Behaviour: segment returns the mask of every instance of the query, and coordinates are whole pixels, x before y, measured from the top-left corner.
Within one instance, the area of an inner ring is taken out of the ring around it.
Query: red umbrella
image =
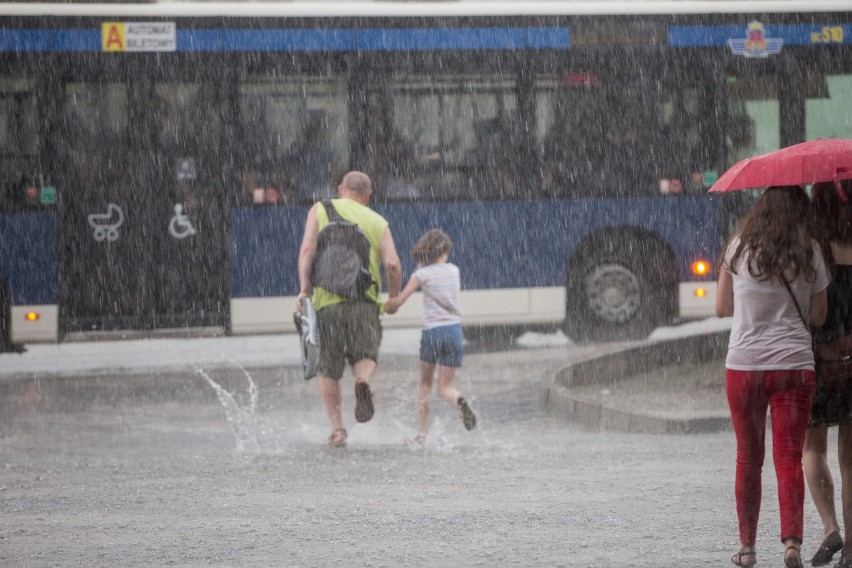
[[[723,174],[709,190],[709,192],[720,192],[768,187],[779,185],[803,185],[852,178],[852,140],[844,139],[817,139],[739,161]],[[841,197],[845,198],[839,183],[835,183],[841,193]]]

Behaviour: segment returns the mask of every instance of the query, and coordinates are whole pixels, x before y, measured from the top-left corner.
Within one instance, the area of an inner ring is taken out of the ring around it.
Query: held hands
[[[401,304],[399,301],[394,298],[390,298],[384,305],[384,309],[385,313],[392,315],[397,312]]]

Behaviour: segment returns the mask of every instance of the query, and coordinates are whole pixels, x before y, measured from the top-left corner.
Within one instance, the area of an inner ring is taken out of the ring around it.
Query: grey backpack
[[[311,269],[311,283],[341,297],[351,300],[366,300],[368,290],[374,287],[378,293],[378,285],[373,278],[369,268],[370,244],[364,232],[355,224],[348,221],[339,215],[330,200],[322,200],[322,204],[328,214],[329,222],[319,231],[316,250]]]

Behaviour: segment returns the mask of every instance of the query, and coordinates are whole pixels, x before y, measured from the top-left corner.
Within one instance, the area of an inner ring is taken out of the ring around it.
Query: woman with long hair
[[[836,568],[852,568],[852,453],[852,388],[831,388],[817,374],[817,386],[804,446],[804,472],[811,495],[822,522],[824,532],[823,541],[811,560],[812,566],[821,566],[829,563],[836,552],[841,551],[841,557]],[[827,342],[852,333],[852,201],[843,200],[832,182],[815,184],[812,190],[811,206],[833,277],[828,289],[828,310],[826,320],[821,328],[815,330],[814,337],[817,343]],[[828,427],[838,425],[838,460],[840,465],[842,510],[844,533],[841,538],[834,502],[835,488],[827,457]],[[852,182],[842,183],[846,194],[852,196]]]
[[[807,195],[800,186],[775,186],[767,189],[741,223],[720,260],[716,310],[719,317],[733,316],[726,362],[726,391],[737,443],[735,492],[741,548],[731,559],[735,565],[749,567],[756,564],[756,539],[761,497],[761,478],[764,459],[767,408],[771,409],[773,456],[777,476],[784,560],[786,568],[800,568],[802,564],[800,552],[803,530],[804,482],[802,463],[802,448],[816,382],[809,325],[820,326],[825,318],[829,277],[820,247],[814,237]]]

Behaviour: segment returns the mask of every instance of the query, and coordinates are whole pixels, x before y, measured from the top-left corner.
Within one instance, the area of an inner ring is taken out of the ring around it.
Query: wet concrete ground
[[[471,399],[480,419],[478,429],[466,433],[454,411],[433,397],[433,425],[424,448],[411,443],[415,432],[416,356],[386,357],[374,382],[377,416],[367,425],[353,422],[352,377],[344,378],[344,408],[350,435],[348,448],[334,449],[324,445],[329,429],[313,384],[302,381],[294,368],[243,371],[237,367],[21,382],[5,389],[0,406],[0,566],[266,566],[272,567],[524,566],[644,567],[725,566],[738,546],[733,497],[734,439],[730,432],[682,435],[646,435],[588,430],[545,412],[542,377],[567,356],[564,349],[545,349],[531,353],[474,354],[468,357],[456,385]],[[767,452],[759,543],[760,565],[780,565],[777,501],[771,451]],[[818,547],[820,531],[815,510],[807,500],[805,557]],[[578,347],[575,357],[589,356]]]

